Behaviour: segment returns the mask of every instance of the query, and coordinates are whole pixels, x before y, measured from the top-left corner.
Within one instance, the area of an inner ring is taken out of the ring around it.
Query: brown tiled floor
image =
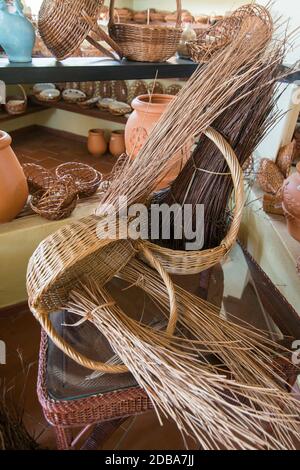
[[[7,349],[7,365],[0,365],[0,373],[1,381],[5,380],[5,385],[7,389],[12,387],[12,397],[14,402],[24,406],[24,422],[27,428],[43,448],[55,449],[56,445],[54,432],[43,416],[42,410],[37,398],[36,387],[40,329],[39,325],[30,312],[26,311],[22,313],[16,313],[0,317],[0,337],[5,342]],[[174,423],[168,422],[161,428],[153,411],[144,415],[128,419],[106,442],[104,448],[125,450],[146,449],[152,450],[156,449],[177,450],[184,449],[182,438]]]
[[[55,169],[59,164],[70,161],[74,161],[86,163],[92,166],[104,174],[108,174],[116,160],[116,158],[109,154],[99,157],[93,157],[88,153],[85,140],[81,141],[75,138],[70,134],[60,134],[44,128],[36,126],[28,128],[24,131],[12,132],[13,142],[13,148],[21,163],[37,163],[49,169]]]

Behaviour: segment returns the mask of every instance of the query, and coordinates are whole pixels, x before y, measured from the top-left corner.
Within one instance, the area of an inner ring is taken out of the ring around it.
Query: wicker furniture
[[[84,449],[98,448],[123,421],[127,417],[144,413],[153,408],[145,392],[138,387],[130,374],[111,374],[96,375],[72,361],[42,332],[39,366],[38,385],[38,396],[46,418],[56,432],[58,449],[72,449],[78,447],[79,437],[86,433],[87,441],[80,446]],[[297,337],[300,331],[299,317],[247,252],[243,253],[241,248],[236,245],[226,262],[200,274],[200,284],[198,276],[177,278],[177,282],[219,306],[224,305],[228,316],[238,314],[241,320],[248,321],[258,328],[274,331],[272,319],[284,334]],[[51,315],[53,325],[63,333],[65,338],[71,344],[80,343],[81,353],[90,355],[91,351],[87,351],[86,341],[79,341],[89,335],[94,360],[107,360],[112,353],[106,341],[90,323],[86,322],[74,328],[62,327],[62,323],[72,323],[78,319],[63,312],[58,312]],[[144,303],[144,298],[136,286],[130,288],[131,295],[122,298],[130,310],[134,305],[136,315]],[[298,372],[283,363],[278,364],[282,373],[292,387]],[[158,315],[154,304],[147,301],[145,311],[147,321],[153,314]],[[110,288],[118,295],[123,287],[120,280],[114,280]],[[79,428],[83,428],[77,437],[72,433]],[[91,437],[87,434],[92,431]],[[290,346],[291,338],[287,345]]]

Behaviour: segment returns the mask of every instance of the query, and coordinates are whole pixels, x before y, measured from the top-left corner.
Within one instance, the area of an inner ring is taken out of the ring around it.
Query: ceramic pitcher
[[[35,41],[35,31],[30,21],[23,15],[23,3],[19,0],[14,0],[14,6],[16,11],[13,13],[9,13],[7,7],[5,0],[0,0],[0,44],[7,55],[10,62],[31,62],[32,58],[32,52]]]
[[[15,218],[23,208],[28,198],[28,191],[27,182],[21,166],[16,156],[10,146],[12,139],[5,131],[0,131],[0,223],[8,222]]]

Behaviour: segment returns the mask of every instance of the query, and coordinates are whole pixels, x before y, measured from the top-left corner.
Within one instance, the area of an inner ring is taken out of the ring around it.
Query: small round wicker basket
[[[58,166],[56,169],[56,174],[57,178],[63,178],[67,176],[72,178],[78,194],[80,198],[92,196],[97,190],[102,180],[102,176],[99,172],[89,165],[83,163],[75,162],[68,162]]]

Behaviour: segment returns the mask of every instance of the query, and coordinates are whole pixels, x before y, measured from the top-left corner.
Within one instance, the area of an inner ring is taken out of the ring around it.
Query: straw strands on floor
[[[82,289],[71,293],[68,310],[84,318],[88,317],[99,328],[109,341],[111,346],[132,372],[139,385],[144,388],[152,401],[159,418],[163,416],[174,419],[182,433],[194,437],[204,449],[218,448],[235,449],[279,449],[294,448],[292,437],[299,436],[299,422],[297,422],[298,402],[275,383],[259,385],[256,380],[246,383],[231,379],[225,371],[216,373],[216,369],[208,363],[205,355],[219,347],[220,342],[189,340],[159,332],[139,323],[125,315],[115,303],[106,288],[101,287],[90,279],[82,285]],[[228,344],[229,348],[243,350],[246,346],[234,342]]]

